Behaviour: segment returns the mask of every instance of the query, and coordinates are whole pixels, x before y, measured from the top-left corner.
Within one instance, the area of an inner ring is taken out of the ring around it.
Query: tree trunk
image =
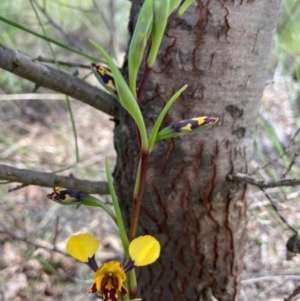
[[[152,127],[159,112],[171,95],[186,83],[190,86],[172,108],[165,121],[165,127],[174,121],[204,115],[221,117],[220,125],[203,133],[159,142],[150,156],[146,191],[142,206],[140,220],[140,234],[148,233],[157,237],[163,247],[159,262],[138,271],[138,280],[140,297],[147,301],[186,300],[212,300],[211,296],[223,301],[237,299],[240,277],[243,265],[247,205],[245,199],[246,185],[227,181],[227,175],[232,172],[240,172],[247,173],[247,165],[252,154],[255,123],[258,113],[260,100],[267,76],[267,68],[273,36],[279,11],[280,0],[217,1],[212,0],[204,2],[198,1],[183,16],[172,21],[168,26],[157,62],[148,80],[141,105],[148,129]],[[130,218],[130,213],[134,180],[139,155],[135,128],[129,116],[123,112],[120,122],[115,131],[115,141],[118,159],[114,175],[118,188],[121,205]],[[131,22],[135,23],[142,0],[132,2]]]

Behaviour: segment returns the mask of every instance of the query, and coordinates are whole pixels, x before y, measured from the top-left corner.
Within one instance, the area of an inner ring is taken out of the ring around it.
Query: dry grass
[[[281,220],[262,191],[253,187],[249,187],[248,198],[249,210],[248,233],[248,241],[244,260],[245,268],[242,278],[242,286],[240,300],[246,301],[251,300],[260,300],[283,301],[300,283],[300,258],[296,256],[290,261],[286,261],[286,242],[293,233]],[[267,120],[267,124],[258,125],[256,141],[256,152],[251,163],[253,170],[258,169],[255,175],[261,179],[268,181],[273,179],[280,179],[285,172],[291,159],[299,148],[299,136],[290,144],[290,140],[297,128],[298,122],[295,118],[296,111],[292,108],[296,98],[295,90],[300,88],[287,79],[283,84],[282,80],[266,87],[263,99],[263,103],[260,114],[261,118]],[[279,212],[294,229],[300,229],[300,208],[299,199],[300,191],[299,187],[269,188],[268,193],[271,197]],[[296,156],[295,163],[286,177],[292,177],[299,174],[299,161]],[[281,147],[286,156],[280,157],[276,143]],[[264,168],[259,168],[269,162],[271,163]],[[272,127],[275,132],[270,131],[267,126]],[[297,296],[293,301],[300,300]]]

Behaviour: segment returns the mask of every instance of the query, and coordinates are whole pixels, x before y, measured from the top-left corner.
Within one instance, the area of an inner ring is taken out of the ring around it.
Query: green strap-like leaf
[[[152,35],[151,46],[149,54],[147,61],[148,68],[152,68],[155,62],[158,52],[159,48],[161,44],[167,23],[169,14],[169,1],[171,0],[153,0],[153,20]]]
[[[145,0],[140,12],[131,41],[128,56],[129,87],[136,99],[136,84],[137,76],[144,54],[147,44],[148,39],[151,33],[153,20],[153,0]]]
[[[196,1],[194,0],[185,0],[181,6],[180,7],[177,14],[179,17],[183,15],[183,13]]]
[[[137,103],[135,98],[129,88],[120,71],[115,64],[108,54],[106,53],[104,49],[95,42],[90,39],[91,44],[99,51],[106,61],[112,72],[116,87],[120,104],[127,110],[134,120],[139,130],[141,141],[141,146],[143,150],[148,151],[148,139],[145,125],[143,117],[140,109]]]
[[[176,137],[189,135],[197,133],[204,131],[208,129],[214,125],[219,121],[219,117],[215,117],[201,116],[202,117],[197,117],[189,119],[182,120],[175,122],[169,126],[165,128],[158,133],[156,137],[156,141],[163,140]]]
[[[157,134],[162,122],[166,115],[169,110],[173,104],[178,98],[185,90],[187,87],[187,85],[184,86],[174,94],[164,107],[157,118],[150,135],[149,138],[149,152],[151,152],[153,148],[155,141],[157,141]]]

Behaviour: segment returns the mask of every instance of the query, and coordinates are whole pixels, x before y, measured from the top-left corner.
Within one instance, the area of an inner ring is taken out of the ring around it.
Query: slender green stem
[[[136,276],[135,269],[132,269],[128,274],[127,276],[128,280],[129,295],[130,299],[135,299],[137,296],[137,281]]]
[[[108,160],[106,159],[105,163],[107,180],[114,208],[117,221],[117,224],[121,240],[125,254],[126,260],[129,260],[130,256],[129,255],[129,242],[127,234],[125,228],[124,224],[121,210],[119,205],[117,196],[114,188],[113,181],[110,171]],[[127,283],[129,291],[130,297],[136,290],[137,292],[137,282],[135,272],[133,269],[129,274]],[[125,300],[129,300],[129,296],[125,294],[124,299]]]
[[[139,160],[137,172],[136,177],[135,185],[134,190],[133,197],[137,196],[139,190],[141,177],[141,160]]]
[[[141,139],[140,132],[137,126],[137,133],[139,145],[141,148],[141,157],[139,162],[134,190],[133,199],[133,205],[131,221],[129,236],[130,241],[136,237],[139,217],[142,200],[144,194],[146,183],[146,178],[148,166],[148,159],[149,153],[148,149],[143,151],[141,144]],[[146,81],[151,70],[146,63],[138,88],[136,101],[140,105],[142,95]],[[150,48],[148,45],[147,53],[146,57],[148,57]],[[137,296],[131,294],[131,298],[135,298]]]
[[[142,150],[141,155],[141,164],[140,173],[139,186],[137,190],[137,194],[134,194],[133,199],[133,207],[130,229],[129,238],[131,242],[136,236],[137,234],[138,223],[140,211],[142,200],[145,190],[146,184],[146,180],[148,165],[148,158],[149,154],[148,150]],[[139,174],[139,168],[138,170],[138,176]]]
[[[98,199],[92,196],[88,195],[84,197],[81,202],[82,202],[82,204],[87,206],[98,207],[105,211],[112,219],[116,224],[118,226],[117,220],[116,216],[105,203]]]
[[[149,74],[152,69],[153,68],[149,68],[147,64],[146,65],[143,72],[138,88],[137,97],[137,102],[140,103],[141,99],[145,84]]]

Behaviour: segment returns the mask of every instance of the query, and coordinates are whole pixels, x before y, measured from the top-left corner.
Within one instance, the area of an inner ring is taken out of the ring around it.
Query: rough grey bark
[[[73,176],[63,176],[57,175],[53,173],[36,171],[25,169],[21,169],[1,164],[0,163],[0,180],[12,182],[16,182],[21,183],[25,185],[37,185],[52,188],[56,186],[62,187],[66,187],[83,191],[90,194],[94,193],[102,195],[109,193],[107,182],[101,181],[94,181],[82,180],[78,179]]]
[[[159,142],[150,157],[146,193],[141,210],[140,233],[150,233],[158,238],[162,246],[162,253],[158,262],[138,272],[139,280],[140,297],[147,301],[178,300],[210,300],[211,296],[223,301],[237,300],[244,248],[247,205],[245,201],[246,185],[228,181],[226,176],[232,172],[247,173],[247,165],[253,149],[253,137],[260,100],[267,76],[267,66],[279,9],[280,0],[242,1],[212,1],[199,1],[187,11],[184,16],[171,22],[168,27],[157,63],[149,78],[141,105],[147,126],[151,127],[160,110],[175,91],[185,84],[189,85],[188,89],[172,108],[165,121],[165,126],[176,120],[203,115],[219,116],[221,120],[220,125],[201,134]],[[120,116],[120,122],[115,131],[115,141],[118,158],[115,176],[123,208],[130,217],[132,191],[138,157],[135,127],[126,113]],[[138,9],[143,1],[133,1],[132,17],[135,21]]]

